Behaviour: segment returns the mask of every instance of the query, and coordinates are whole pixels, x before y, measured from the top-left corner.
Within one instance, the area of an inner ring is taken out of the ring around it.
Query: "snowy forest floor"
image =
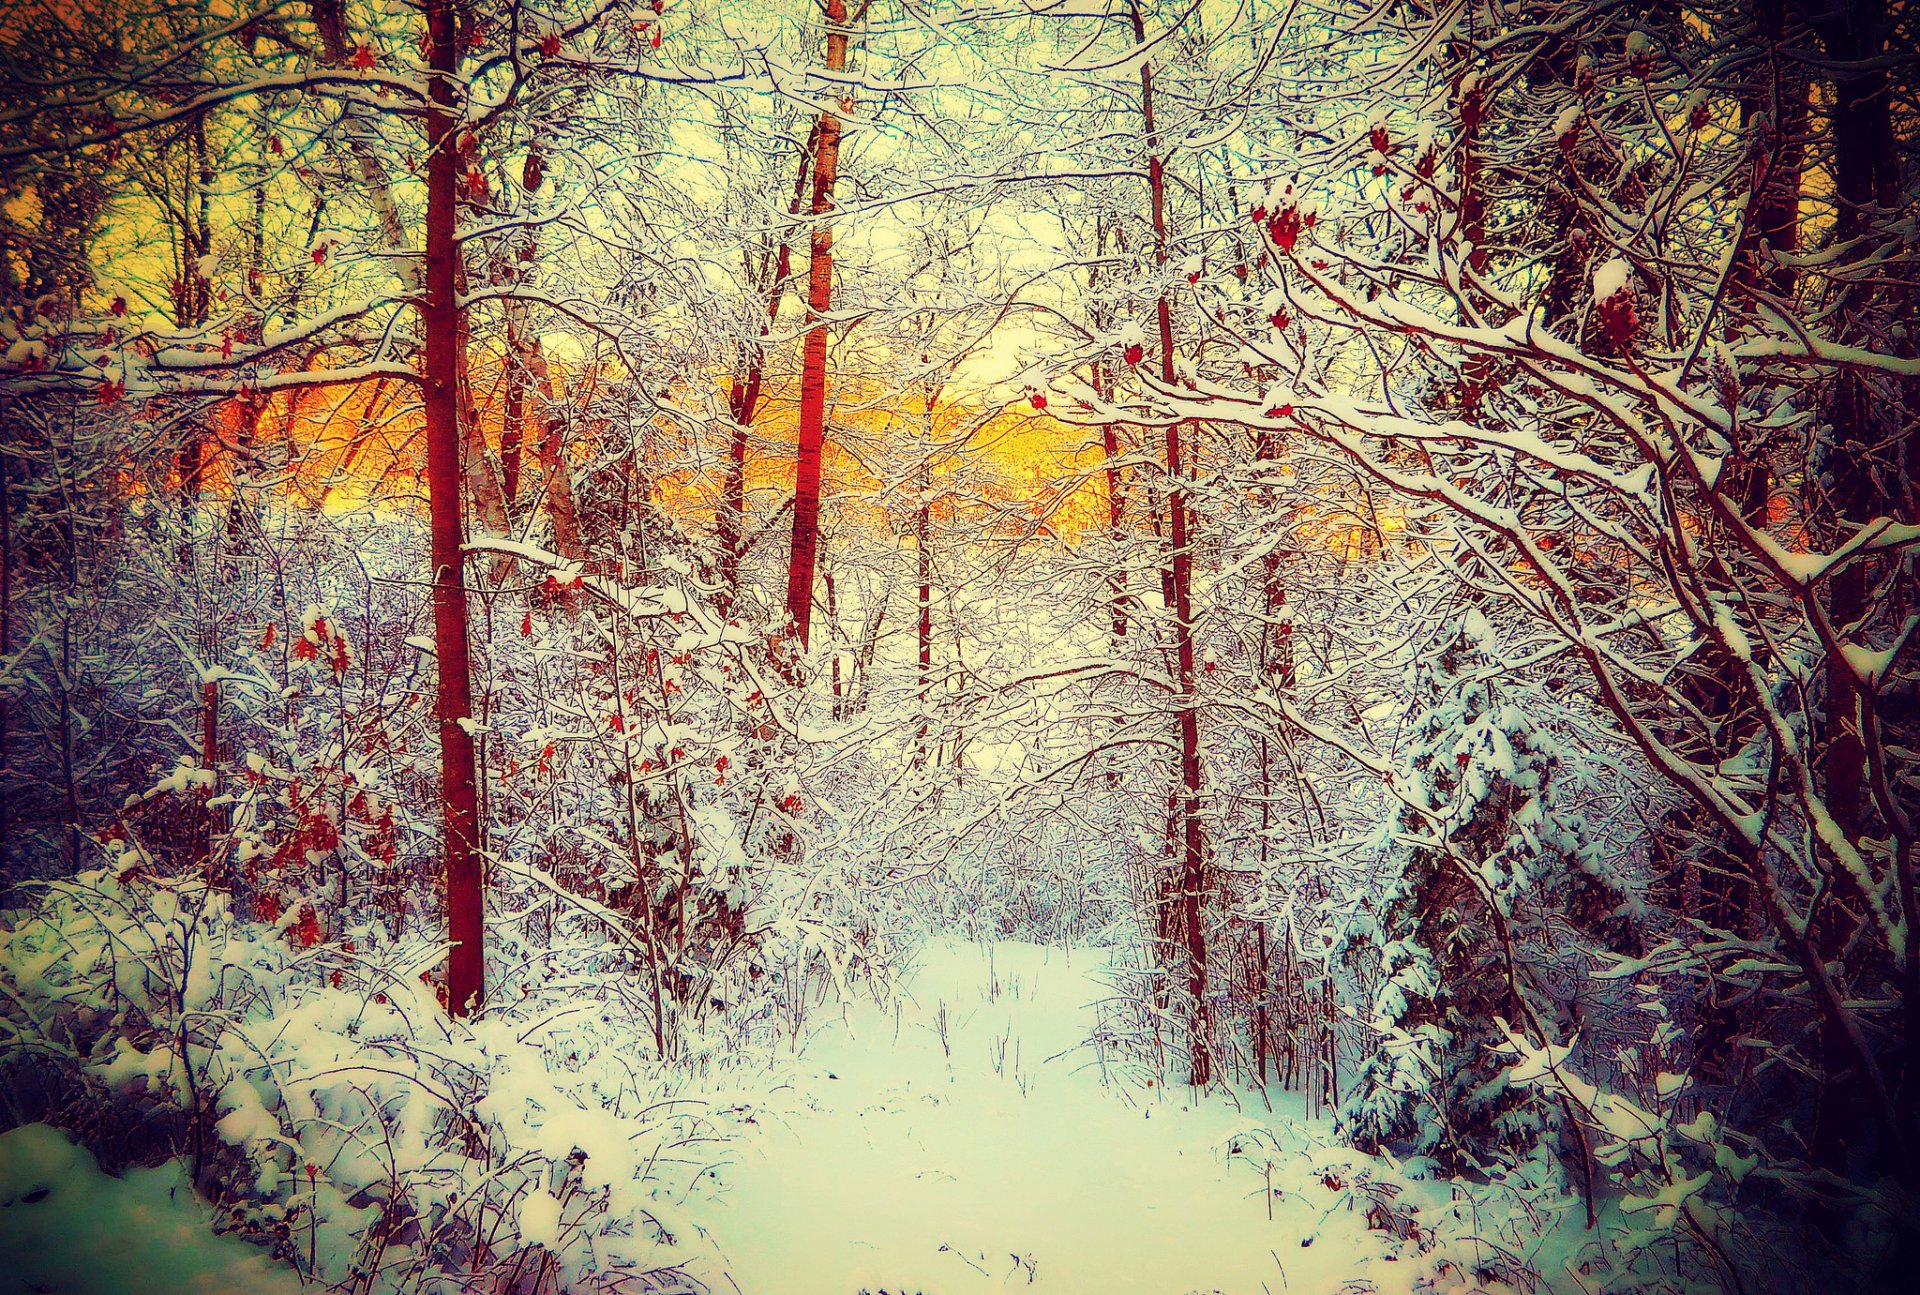
[[[1436,1273],[1416,1242],[1367,1226],[1376,1163],[1338,1146],[1325,1121],[1310,1121],[1292,1094],[1223,1091],[1196,1102],[1185,1086],[1160,1087],[1113,1073],[1094,1046],[1099,1001],[1109,997],[1106,951],[1004,942],[982,945],[935,942],[926,947],[892,1008],[853,1004],[813,1034],[745,1138],[716,1172],[719,1208],[708,1213],[722,1271],[698,1274],[717,1291],[757,1295],[924,1295],[1009,1290],[1245,1294],[1423,1290]],[[1471,1212],[1475,1202],[1449,1184],[1410,1184],[1390,1174],[1400,1200],[1432,1214]],[[1545,1268],[1553,1224],[1542,1218],[1508,1242],[1534,1247],[1528,1267]],[[1500,1246],[1490,1233],[1483,1254],[1487,1269],[1498,1268]]]
[[[1482,1185],[1410,1177],[1400,1166],[1341,1147],[1327,1119],[1311,1119],[1295,1095],[1216,1086],[1202,1099],[1184,1085],[1161,1086],[1102,1046],[1102,1003],[1114,1000],[1108,950],[932,940],[886,1000],[833,997],[815,1010],[800,1048],[732,1057],[671,1101],[707,1108],[707,1131],[674,1167],[654,1165],[654,1198],[676,1231],[670,1261],[712,1295],[947,1295],[1022,1290],[1153,1295],[1426,1295],[1485,1290],[1582,1290],[1570,1274],[1583,1239],[1575,1204],[1555,1183]],[[215,1235],[211,1209],[192,1192],[181,1160],[111,1178],[63,1132],[35,1123],[0,1135],[0,1294],[120,1295],[135,1289],[283,1295],[314,1289],[237,1237]]]

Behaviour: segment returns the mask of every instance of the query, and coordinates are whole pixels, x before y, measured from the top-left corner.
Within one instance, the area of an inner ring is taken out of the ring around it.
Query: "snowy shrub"
[[[1577,1258],[1593,1289],[1645,1295],[1701,1289],[1790,1290],[1811,1279],[1866,1287],[1897,1250],[1898,1225],[1912,1202],[1895,1182],[1849,1183],[1769,1151],[1765,1139],[1742,1133],[1697,1101],[1697,1081],[1682,1070],[1658,1070],[1634,1094],[1586,1079],[1572,1060],[1585,1041],[1542,1045],[1529,1042],[1501,1021],[1508,1083],[1549,1096],[1581,1126],[1592,1163],[1608,1187],[1599,1226]],[[1778,1206],[1782,1200],[1816,1203],[1840,1221],[1841,1264],[1817,1277],[1808,1268],[1808,1237]],[[1657,994],[1648,993],[1641,1006],[1659,1018],[1667,1013]]]
[[[1346,1129],[1362,1149],[1398,1147],[1435,1160],[1449,1173],[1503,1153],[1525,1152],[1559,1123],[1559,1111],[1509,1084],[1496,1048],[1504,1041],[1492,1023],[1499,1018],[1555,1021],[1566,1011],[1551,995],[1558,952],[1552,922],[1628,940],[1636,902],[1616,875],[1607,873],[1556,781],[1563,764],[1552,733],[1522,710],[1520,693],[1502,688],[1494,631],[1479,611],[1468,611],[1415,666],[1411,689],[1422,705],[1405,757],[1404,808],[1388,849],[1393,868],[1382,896],[1358,905],[1334,950],[1374,987],[1370,1016],[1379,1043],[1366,1053],[1342,1114]]]
[[[9,1123],[50,1120],[126,1160],[150,1164],[183,1154],[193,1183],[217,1202],[225,1226],[262,1242],[304,1276],[359,1291],[416,1291],[486,1280],[504,1289],[613,1289],[669,1271],[698,1235],[674,1205],[702,1172],[679,1151],[698,1125],[698,1104],[674,1097],[668,1077],[645,1067],[633,1018],[589,978],[560,977],[566,951],[528,969],[519,1001],[475,1022],[449,1022],[420,976],[435,947],[418,939],[389,942],[364,927],[355,940],[307,944],[280,927],[236,919],[228,896],[195,879],[164,879],[100,869],[42,889],[40,904],[0,935],[8,992],[0,1065],[8,1077]]]

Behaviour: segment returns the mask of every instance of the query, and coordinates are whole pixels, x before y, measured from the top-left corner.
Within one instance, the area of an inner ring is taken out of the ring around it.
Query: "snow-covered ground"
[[[763,1112],[717,1174],[724,1204],[709,1216],[728,1271],[706,1275],[717,1291],[757,1295],[903,1295],[1015,1290],[1249,1295],[1408,1289],[1430,1271],[1410,1243],[1365,1226],[1365,1199],[1352,1191],[1354,1153],[1333,1148],[1326,1127],[1309,1127],[1292,1101],[1277,1093],[1270,1113],[1256,1093],[1191,1101],[1189,1091],[1107,1081],[1088,1039],[1095,1025],[1095,1001],[1105,996],[1103,953],[1002,942],[990,946],[931,944],[893,1010],[859,1004],[819,1030],[773,1100],[782,1115]],[[1440,1188],[1429,1210],[1448,1208]]]
[[[1527,1270],[1564,1275],[1567,1205],[1549,1184],[1527,1202],[1450,1182],[1413,1182],[1392,1166],[1346,1149],[1284,1094],[1217,1091],[1204,1099],[1122,1075],[1093,1045],[1109,962],[1100,949],[930,942],[888,1006],[864,999],[824,1006],[799,1055],[734,1056],[719,1077],[732,1095],[709,1104],[718,1138],[695,1140],[691,1181],[657,1166],[648,1211],[679,1238],[667,1249],[715,1295],[948,1295],[1015,1290],[1156,1295],[1443,1295],[1489,1288],[1487,1278]],[[0,1134],[0,1292],[289,1292],[302,1288],[293,1273],[237,1237],[213,1235],[211,1209],[190,1191],[181,1161],[110,1178],[64,1132],[36,1124]],[[625,1120],[640,1139],[652,1126],[636,1115],[594,1123],[581,1146],[592,1160],[624,1147]],[[587,1127],[564,1123],[534,1127],[526,1144],[557,1160],[570,1150],[547,1134]],[[531,1193],[517,1208],[523,1240],[551,1237],[556,1219],[530,1232]],[[550,1118],[568,1104],[543,1089]]]
[[[39,1123],[0,1132],[0,1295],[127,1295],[140,1290],[174,1295],[295,1295],[303,1288],[292,1272],[272,1262],[263,1250],[234,1237],[213,1235],[212,1209],[193,1192],[181,1162],[131,1170],[122,1178],[101,1173],[92,1155],[60,1131]]]

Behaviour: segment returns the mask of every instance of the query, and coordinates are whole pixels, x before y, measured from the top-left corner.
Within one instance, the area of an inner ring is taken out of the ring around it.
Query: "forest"
[[[0,12],[0,1294],[946,1295],[1017,1290],[1155,1295],[1838,1295],[1911,1289],[1920,1227],[1920,16],[1893,0],[25,0]]]

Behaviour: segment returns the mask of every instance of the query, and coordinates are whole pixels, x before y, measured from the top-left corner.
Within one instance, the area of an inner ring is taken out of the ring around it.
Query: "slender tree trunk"
[[[1296,683],[1292,609],[1288,600],[1283,569],[1286,552],[1276,547],[1263,556],[1261,667],[1263,681],[1284,692],[1293,689]],[[1261,431],[1256,442],[1255,455],[1263,474],[1277,460],[1277,451],[1271,432]],[[1276,506],[1272,489],[1262,485],[1257,496],[1262,511],[1271,515]]]
[[[1875,64],[1885,53],[1888,23],[1882,0],[1853,0],[1827,9],[1818,21],[1828,57],[1838,70],[1833,85],[1834,196],[1837,208],[1836,242],[1856,259],[1881,232],[1880,220],[1900,216],[1897,155],[1891,108],[1893,87]],[[1877,380],[1850,368],[1837,376],[1827,410],[1831,427],[1816,452],[1808,511],[1822,522],[1830,546],[1839,546],[1899,495],[1896,398]],[[1874,830],[1865,781],[1866,746],[1862,725],[1867,713],[1849,662],[1827,662],[1821,770],[1824,804],[1843,833],[1857,841]],[[1872,1065],[1835,1011],[1822,1023],[1822,1076],[1812,1154],[1816,1164],[1840,1173],[1862,1141],[1867,1113],[1861,1082]],[[1874,578],[1868,557],[1856,557],[1834,572],[1827,582],[1827,615],[1842,638],[1863,642]],[[1809,958],[1838,961],[1848,946],[1854,923],[1843,911],[1865,900],[1850,870],[1833,868],[1837,895],[1849,902],[1818,913],[1809,934]],[[1875,299],[1888,290],[1877,276],[1844,281],[1834,315],[1839,342],[1873,345]],[[1911,1111],[1887,1110],[1883,1141],[1895,1150],[1915,1131]],[[1910,967],[1904,988],[1910,996],[1920,988]]]
[[[932,591],[931,512],[932,481],[931,472],[931,444],[934,428],[934,395],[930,390],[926,403],[925,433],[926,441],[918,479],[919,488],[915,520],[917,579],[918,700],[921,718],[916,738],[918,744],[914,763],[916,768],[924,765],[928,757],[928,739],[930,732],[929,698],[932,669],[932,626],[931,595]]]
[[[208,799],[215,799],[220,795],[219,770],[220,751],[219,738],[219,713],[221,693],[219,681],[209,679],[202,684],[202,722],[201,747],[202,767],[213,776]],[[213,840],[225,827],[225,812],[208,807],[205,812],[204,830],[195,844],[209,883],[220,881],[212,875]]]
[[[469,311],[463,307],[456,309],[456,406],[460,420],[464,478],[471,494],[480,525],[490,534],[506,536],[509,528],[502,489],[486,440],[473,390],[471,373],[472,333]],[[465,292],[468,286],[463,265],[456,264],[456,293]]]
[[[1881,74],[1868,74],[1838,82],[1834,112],[1839,239],[1842,243],[1867,237],[1872,231],[1880,177],[1893,146],[1886,79]],[[1869,379],[1849,370],[1838,377],[1831,407],[1832,441],[1823,449],[1833,480],[1822,510],[1840,532],[1836,540],[1871,518],[1882,497],[1868,464],[1884,432]],[[1827,672],[1828,740],[1824,763],[1828,808],[1849,836],[1859,832],[1863,810],[1864,747],[1861,740],[1855,682],[1850,666],[1834,661]],[[1829,582],[1829,616],[1842,634],[1867,611],[1867,561],[1856,559],[1837,571]],[[1865,315],[1872,288],[1862,283],[1846,291],[1841,324],[1847,342],[1857,342],[1858,320]],[[1858,10],[1877,11],[1877,4],[1855,5]]]
[[[546,415],[538,446],[545,486],[548,513],[554,529],[555,552],[567,560],[577,562],[585,556],[572,492],[571,469],[565,442],[566,416],[557,379],[540,343],[536,338],[527,350],[529,371],[546,404]]]
[[[1457,163],[1460,189],[1459,216],[1463,238],[1472,246],[1463,274],[1483,272],[1487,265],[1484,180],[1481,135],[1484,100],[1479,84],[1462,51],[1456,55],[1462,67],[1455,85],[1455,113],[1458,136]],[[1481,416],[1481,404],[1494,378],[1494,367],[1491,357],[1477,351],[1463,362],[1456,394],[1462,420],[1477,424]],[[1470,288],[1467,295],[1483,310],[1488,303]]]
[[[10,434],[7,423],[11,410],[11,398],[0,397],[0,662],[9,659],[12,653],[12,596],[14,567],[11,480],[11,467],[5,441]],[[8,690],[0,688],[0,877],[7,877],[12,843],[12,776]]]
[[[449,954],[447,986],[449,1012],[458,1017],[480,1008],[484,995],[484,882],[477,846],[479,831],[473,739],[468,730],[471,708],[467,594],[464,582],[461,431],[458,387],[461,335],[456,293],[458,275],[456,114],[453,81],[459,59],[454,0],[426,0],[430,67],[434,78],[425,122],[428,137],[425,283],[420,308],[424,342],[423,409],[427,441],[434,626],[437,662]]]
[[[502,505],[506,518],[511,521],[518,497],[526,416],[528,371],[524,356],[528,328],[524,303],[510,300],[506,303],[505,392],[500,454]]]
[[[1102,426],[1105,479],[1108,509],[1108,528],[1116,558],[1122,553],[1126,500],[1118,461],[1121,454],[1116,427],[1109,423]],[[1116,567],[1109,578],[1112,629],[1116,644],[1127,636],[1129,594],[1126,567],[1122,565]]]
[[[813,171],[812,225],[807,320],[810,327],[805,340],[800,403],[793,523],[786,607],[803,651],[809,644],[812,595],[817,556],[822,452],[824,440],[829,326],[824,317],[832,310],[832,226],[827,218],[832,210],[842,124],[834,110],[822,111],[817,125],[817,150]],[[848,16],[845,0],[826,0],[826,68],[834,74],[845,71],[849,44]],[[840,112],[850,110],[851,99],[841,99]]]
[[[1206,932],[1204,922],[1206,892],[1205,849],[1201,811],[1201,767],[1196,694],[1192,596],[1192,555],[1188,496],[1183,477],[1182,423],[1174,422],[1165,431],[1165,468],[1168,479],[1168,511],[1171,552],[1169,567],[1177,665],[1178,719],[1182,797],[1179,814],[1181,830],[1180,899],[1188,964],[1190,1004],[1190,1083],[1201,1087],[1212,1080]],[[1142,116],[1146,143],[1156,266],[1164,267],[1169,259],[1165,171],[1155,117],[1151,62],[1141,62]],[[1175,381],[1171,305],[1164,292],[1156,302],[1162,381],[1171,386]],[[1139,0],[1133,0],[1131,17],[1136,44],[1145,44],[1145,31]]]
[[[1111,422],[1102,424],[1102,433],[1109,536],[1116,559],[1123,553],[1125,495],[1119,464],[1121,449],[1116,426]],[[1116,652],[1127,631],[1127,573],[1124,565],[1117,565],[1109,578],[1111,592],[1111,620]],[[1092,384],[1097,396],[1104,401],[1111,401],[1114,389],[1113,374],[1109,364],[1096,360],[1091,367]],[[1106,224],[1096,221],[1096,264],[1089,274],[1089,292],[1097,287],[1100,274],[1099,259],[1104,256],[1108,234]],[[1096,307],[1092,321],[1096,328],[1103,331],[1112,322]],[[1124,238],[1117,228],[1113,236],[1124,247]]]
[[[1796,288],[1797,270],[1790,260],[1799,243],[1799,209],[1804,176],[1810,78],[1781,55],[1785,34],[1785,0],[1759,0],[1756,6],[1757,35],[1767,46],[1769,57],[1754,71],[1755,83],[1741,99],[1743,126],[1752,130],[1764,118],[1769,146],[1758,151],[1754,188],[1741,247],[1736,254],[1729,327],[1735,331],[1763,317],[1763,296],[1790,302]],[[1746,520],[1755,526],[1765,526],[1773,475],[1769,465],[1747,437],[1739,437],[1728,480]]]
[[[740,566],[744,556],[746,513],[745,484],[749,431],[757,412],[764,379],[765,343],[752,347],[743,377],[735,382],[729,397],[729,413],[733,422],[717,527],[721,556],[721,576],[729,611],[739,595]],[[767,322],[761,327],[761,338],[768,338],[777,320],[784,289],[791,272],[791,240],[780,239],[765,286]],[[798,216],[806,197],[806,188],[822,128],[816,121],[803,148],[788,217]]]
[[[1755,6],[1756,34],[1769,56],[1757,64],[1741,104],[1743,127],[1751,131],[1766,123],[1767,147],[1756,150],[1755,171],[1743,239],[1735,257],[1727,323],[1729,340],[1735,340],[1764,316],[1763,298],[1791,299],[1798,274],[1786,257],[1797,248],[1799,203],[1802,191],[1810,78],[1780,56],[1786,28],[1783,0],[1759,0]],[[1697,868],[1698,916],[1712,926],[1747,935],[1753,901],[1753,885],[1718,832],[1704,839],[1692,823],[1676,822],[1676,847],[1712,850],[1725,855],[1720,866]],[[1750,693],[1742,678],[1717,649],[1710,649],[1702,669],[1684,682],[1687,693],[1717,727],[1716,749],[1729,756],[1749,741],[1758,721],[1739,713]],[[1747,524],[1766,527],[1773,474],[1760,439],[1735,423],[1734,452],[1724,479]],[[1717,1005],[1703,1017],[1699,1055],[1708,1067],[1725,1068],[1741,1060],[1736,1044],[1742,1025],[1733,1007]],[[1742,415],[1735,398],[1725,403],[1737,420]]]
[[[188,136],[189,145],[187,194],[181,210],[181,244],[183,249],[180,280],[176,290],[176,319],[183,329],[204,327],[211,311],[211,284],[202,271],[202,263],[212,248],[211,207],[214,176],[204,115],[195,119]],[[197,416],[189,422],[179,460],[182,515],[189,528],[195,524],[204,483],[207,429]],[[192,553],[189,545],[182,553]]]

